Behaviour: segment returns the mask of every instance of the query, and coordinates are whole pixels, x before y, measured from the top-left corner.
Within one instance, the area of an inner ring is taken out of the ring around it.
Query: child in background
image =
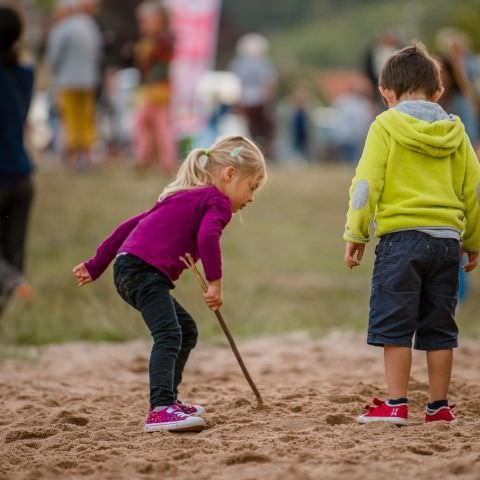
[[[17,11],[13,8],[0,5],[0,209],[0,314],[11,295],[14,291],[21,297],[27,300],[31,299],[31,288],[23,276],[27,226],[33,195],[32,173],[33,165],[25,149],[23,137],[25,124],[33,92],[34,74],[32,67],[20,65],[18,48],[23,28],[22,21]]]
[[[140,4],[137,10],[137,16],[142,37],[135,47],[135,62],[141,73],[141,84],[135,122],[135,138],[137,163],[139,167],[146,167],[157,157],[161,168],[167,173],[172,173],[176,170],[177,154],[172,125],[170,110],[171,90],[169,76],[169,66],[173,57],[174,43],[167,8],[159,1],[147,1]]]
[[[222,305],[222,280],[220,238],[222,230],[229,222],[232,215],[253,201],[253,194],[266,179],[266,169],[263,155],[253,143],[244,137],[227,137],[215,143],[210,149],[194,149],[188,156],[179,170],[176,179],[166,187],[152,209],[122,223],[99,247],[94,257],[74,268],[74,273],[80,286],[97,279],[115,257],[114,280],[118,292],[125,301],[140,311],[154,341],[149,367],[150,381],[150,409],[145,425],[146,431],[200,429],[205,423],[200,416],[204,411],[203,407],[186,405],[176,398],[186,361],[197,340],[197,329],[194,320],[170,294],[175,282],[186,267],[178,257],[191,253],[195,261],[201,258],[208,283],[205,301],[213,311]]]
[[[368,231],[371,218],[375,215],[376,235],[381,238],[376,248],[376,258],[372,282],[368,336],[368,344],[383,347],[388,394],[388,401],[376,400],[357,420],[361,423],[383,421],[406,425],[408,416],[407,390],[410,375],[412,338],[415,333],[415,349],[426,351],[429,381],[429,400],[424,422],[445,421],[453,424],[456,420],[448,401],[448,393],[453,360],[453,348],[457,347],[458,330],[455,320],[460,262],[462,248],[467,253],[468,263],[463,267],[468,273],[477,266],[480,243],[480,209],[479,205],[480,165],[460,119],[445,112],[437,102],[443,93],[439,67],[421,44],[414,44],[392,55],[382,69],[379,89],[390,109],[378,116],[372,125],[350,191],[350,205],[344,237],[346,244],[345,260],[350,269],[360,264],[369,235]]]

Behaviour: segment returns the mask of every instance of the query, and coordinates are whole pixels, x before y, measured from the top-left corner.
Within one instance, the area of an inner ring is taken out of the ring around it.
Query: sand
[[[359,336],[333,333],[324,339],[312,340],[304,334],[258,339],[241,344],[241,350],[268,406],[262,410],[255,409],[255,401],[230,351],[224,348],[199,347],[189,363],[182,392],[184,398],[206,405],[208,428],[198,434],[144,433],[142,429],[146,409],[148,344],[141,341],[119,344],[70,344],[47,347],[37,354],[27,353],[29,358],[4,360],[0,365],[0,479],[145,479],[246,480],[381,479],[480,478],[480,344],[466,340],[457,354],[451,398],[457,405],[459,424],[455,426],[440,424],[424,425],[422,411],[428,395],[423,355],[416,355],[411,384],[410,425],[402,428],[386,424],[357,425],[353,420],[372,396],[385,394],[380,349],[366,346]]]

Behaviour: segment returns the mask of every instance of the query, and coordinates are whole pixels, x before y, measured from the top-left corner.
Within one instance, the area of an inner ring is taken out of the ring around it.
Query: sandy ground
[[[411,383],[410,425],[402,428],[385,424],[357,425],[353,420],[373,395],[382,395],[384,387],[380,349],[365,346],[359,337],[334,334],[319,340],[311,340],[302,333],[284,337],[259,339],[240,345],[246,361],[264,396],[268,407],[259,411],[229,349],[199,347],[188,366],[183,391],[184,399],[199,401],[207,407],[208,429],[196,434],[146,433],[142,431],[147,395],[147,344],[141,341],[122,344],[74,344],[51,346],[29,359],[3,361],[0,368],[0,479],[163,479],[202,480],[228,479],[237,480],[272,479],[292,480],[333,479],[417,479],[438,478],[480,479],[480,344],[466,341],[457,354],[451,398],[458,406],[459,425],[422,425],[422,411],[428,394],[422,354],[416,357]]]

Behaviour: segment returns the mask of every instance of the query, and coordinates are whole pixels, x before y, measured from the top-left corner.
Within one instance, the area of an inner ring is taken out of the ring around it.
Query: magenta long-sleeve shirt
[[[230,199],[213,186],[194,188],[176,193],[160,201],[150,210],[131,218],[118,226],[99,246],[94,257],[84,263],[93,280],[101,275],[118,253],[127,253],[137,256],[166,275],[172,283],[177,279],[186,267],[178,258],[189,252],[195,261],[201,259],[207,280],[212,281],[222,278],[220,238],[223,229],[229,222],[232,216]]]

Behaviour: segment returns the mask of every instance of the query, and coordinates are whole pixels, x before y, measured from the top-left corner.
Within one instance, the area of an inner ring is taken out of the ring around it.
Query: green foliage
[[[420,2],[413,0],[291,0],[255,2],[234,2],[234,0],[225,0],[225,11],[233,15],[245,30],[261,30],[272,38],[274,55],[278,63],[298,66],[313,65],[323,67],[357,67],[361,66],[366,48],[383,29],[394,27],[409,41],[413,38],[420,39],[433,48],[435,34],[441,27],[454,26],[464,30],[472,36],[474,48],[480,49],[480,31],[478,27],[480,20],[480,0],[464,0],[460,3],[449,0],[424,0]]]
[[[53,7],[55,3],[55,0],[34,0],[33,3],[36,6],[45,11],[50,11]]]

